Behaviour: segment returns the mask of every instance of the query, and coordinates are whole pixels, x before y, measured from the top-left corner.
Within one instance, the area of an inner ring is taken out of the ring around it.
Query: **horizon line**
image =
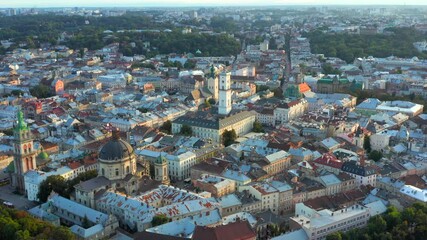
[[[341,7],[346,6],[361,7],[368,6],[372,7],[375,6],[380,7],[407,6],[409,7],[414,6],[422,6],[427,7],[427,3],[425,4],[408,4],[404,3],[400,4],[371,4],[367,3],[355,4],[350,4],[343,2],[345,3],[341,3],[327,4],[329,3],[322,4],[304,3],[294,4],[288,3],[267,5],[259,4],[243,5],[238,3],[234,4],[207,4],[203,5],[195,4],[168,4],[167,6],[163,5],[149,4],[140,4],[120,5],[110,4],[101,6],[97,5],[70,5],[48,6],[34,6],[27,5],[21,6],[1,7],[0,9],[23,8],[73,8],[78,7],[101,8],[112,8],[110,7],[119,8],[130,8],[134,7],[143,8],[163,8],[186,7],[198,8],[209,7],[282,7],[291,6],[295,7],[302,6],[300,7],[317,6],[337,6]]]

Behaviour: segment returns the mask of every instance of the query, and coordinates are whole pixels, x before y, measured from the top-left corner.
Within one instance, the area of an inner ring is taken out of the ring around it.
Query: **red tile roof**
[[[315,163],[318,164],[327,166],[340,169],[342,168],[343,162],[336,158],[336,156],[331,153],[324,153],[323,156],[314,160]]]

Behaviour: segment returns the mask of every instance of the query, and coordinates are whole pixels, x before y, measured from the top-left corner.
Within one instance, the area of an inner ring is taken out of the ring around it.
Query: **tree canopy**
[[[363,239],[370,240],[383,239],[398,240],[403,239],[424,240],[427,235],[427,203],[416,203],[400,212],[394,207],[389,207],[386,213],[372,217],[365,228],[359,229],[353,229],[344,233],[340,232],[332,233],[326,238],[332,240],[339,239],[347,240],[356,239]]]
[[[192,134],[192,130],[191,126],[187,125],[184,124],[181,128],[180,133],[183,135],[187,136],[191,136]]]
[[[380,160],[381,160],[381,159],[383,156],[382,152],[375,150],[374,150],[370,152],[368,156],[370,156],[368,157],[376,162]]]
[[[40,184],[39,189],[38,197],[40,202],[46,202],[48,197],[52,191],[52,190],[57,193],[62,197],[69,198],[70,194],[74,191],[74,186],[81,181],[86,181],[95,177],[98,175],[97,170],[92,170],[79,174],[76,178],[67,181],[66,179],[59,175],[53,175],[48,177]]]
[[[386,34],[359,35],[355,34],[335,34],[325,33],[321,30],[317,30],[304,34],[304,36],[310,39],[311,48],[313,53],[320,54],[324,54],[328,57],[337,57],[344,60],[349,63],[354,61],[355,58],[360,57],[374,56],[375,57],[387,57],[393,55],[393,56],[410,58],[416,56],[420,58],[426,58],[427,54],[418,52],[413,45],[413,42],[422,41],[426,39],[427,35],[418,31],[413,28],[391,28],[385,30]]]
[[[257,120],[256,119],[253,125],[253,129],[252,131],[257,133],[261,133],[264,132],[264,129],[261,123]]]
[[[32,96],[39,98],[47,98],[53,96],[51,89],[48,86],[41,84],[38,85],[30,89],[30,92]]]
[[[370,136],[364,136],[363,149],[364,147],[365,151],[369,152],[367,153],[371,152],[371,149]]]
[[[170,220],[170,219],[164,215],[162,214],[158,214],[160,215],[155,215],[152,220],[151,223],[152,223],[152,227],[153,227],[164,224],[171,221]]]
[[[226,147],[234,143],[234,142],[237,138],[237,135],[234,129],[230,130],[225,130],[222,135],[222,141],[224,146]]]
[[[172,130],[172,122],[169,120],[167,120],[167,122],[166,120],[160,128],[160,131],[165,132],[163,133],[171,134]]]
[[[16,240],[29,239],[43,239],[52,240],[56,239],[71,240],[75,239],[74,235],[68,228],[61,226],[57,227],[47,222],[34,218],[24,211],[6,208],[0,206],[0,239]]]

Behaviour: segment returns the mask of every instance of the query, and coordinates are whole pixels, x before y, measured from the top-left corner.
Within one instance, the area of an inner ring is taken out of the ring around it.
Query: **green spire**
[[[29,130],[29,129],[24,119],[24,116],[22,111],[20,109],[17,114],[18,123],[15,128],[16,131],[24,131]]]

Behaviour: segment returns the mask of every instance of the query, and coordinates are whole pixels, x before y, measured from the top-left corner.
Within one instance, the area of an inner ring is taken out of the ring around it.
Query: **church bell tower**
[[[12,186],[16,188],[21,194],[25,194],[24,174],[30,170],[36,169],[36,152],[34,149],[32,136],[29,128],[25,122],[24,117],[22,111],[18,111],[17,117],[18,121],[14,129],[14,166],[15,170],[12,179]]]

